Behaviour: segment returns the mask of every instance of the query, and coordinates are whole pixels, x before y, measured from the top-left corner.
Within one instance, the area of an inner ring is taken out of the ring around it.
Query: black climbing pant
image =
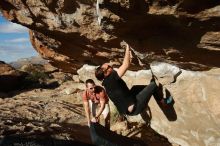
[[[137,92],[135,99],[136,97],[136,101],[133,112],[132,113],[128,113],[128,115],[137,115],[143,112],[144,108],[145,109],[148,102],[151,96],[155,94],[157,87],[156,83],[153,81],[147,86],[143,88],[145,89],[142,89],[138,94]]]

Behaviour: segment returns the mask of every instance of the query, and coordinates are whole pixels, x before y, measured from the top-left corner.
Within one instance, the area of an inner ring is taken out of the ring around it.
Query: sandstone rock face
[[[179,65],[184,69],[203,70],[212,67],[219,67],[220,47],[219,35],[220,31],[220,23],[219,19],[220,13],[220,2],[217,0],[212,1],[202,0],[131,0],[124,1],[122,0],[89,0],[85,1],[77,0],[51,0],[47,1],[41,0],[0,0],[0,7],[3,14],[8,20],[25,26],[31,29],[30,34],[31,42],[34,47],[44,58],[49,59],[52,64],[68,72],[75,72],[84,64],[97,65],[106,61],[121,62],[123,57],[124,50],[118,44],[123,40],[127,41],[135,51],[136,59],[131,70],[136,70],[141,68],[138,62],[138,58],[145,64],[152,61],[157,60],[168,62]]]
[[[1,84],[0,88],[0,92],[4,92],[8,91],[13,90],[20,87],[21,85],[22,87],[22,81],[25,75],[23,74],[25,73],[22,73],[16,70],[12,67],[9,65],[5,63],[0,61],[0,86]]]
[[[219,134],[220,127],[219,122],[220,124],[220,101],[219,96],[220,92],[219,88],[220,74],[220,69],[214,69],[209,71],[197,72],[190,71],[184,70],[166,63],[152,63],[151,68],[153,72],[158,78],[162,85],[163,89],[165,89],[165,93],[163,95],[163,99],[169,96],[173,96],[173,102],[168,106],[164,106],[159,102],[152,96],[148,104],[149,108],[146,109],[146,115],[141,117],[140,115],[127,117],[130,122],[144,123],[148,122],[154,130],[168,138],[171,143],[176,144],[183,146],[218,146],[220,143],[220,132]],[[130,88],[135,85],[147,85],[151,77],[151,70],[141,70],[137,72],[128,71],[123,78]],[[95,80],[97,84],[101,84],[94,78],[94,71],[95,67],[91,66],[85,65],[78,71],[79,77],[83,81],[89,78],[91,78]]]

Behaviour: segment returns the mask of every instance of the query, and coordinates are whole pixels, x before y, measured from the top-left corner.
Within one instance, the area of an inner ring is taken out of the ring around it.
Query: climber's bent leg
[[[133,111],[130,115],[136,115],[141,113],[146,107],[146,105],[150,98],[153,94],[155,91],[157,87],[156,83],[153,81],[141,91],[136,95],[136,102],[135,107]]]

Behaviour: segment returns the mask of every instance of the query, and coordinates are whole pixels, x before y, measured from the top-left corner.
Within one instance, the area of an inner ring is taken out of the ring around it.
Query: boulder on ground
[[[0,61],[0,86],[1,84],[0,88],[0,92],[5,92],[17,89],[21,87],[22,86],[22,82],[24,78],[26,75],[25,73],[15,70],[14,68],[4,62]]]

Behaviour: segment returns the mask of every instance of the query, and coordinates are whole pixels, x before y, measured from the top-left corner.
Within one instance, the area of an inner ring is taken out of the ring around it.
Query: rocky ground
[[[63,88],[67,88],[74,82],[70,81],[58,88],[53,90],[49,89],[35,89],[28,91],[26,91],[12,97],[1,99],[0,104],[0,109],[1,113],[0,116],[1,136],[2,138],[7,135],[19,135],[17,134],[34,136],[39,135],[44,135],[50,137],[61,139],[70,140],[77,140],[86,142],[90,144],[90,139],[89,130],[86,123],[83,106],[80,99],[76,96],[80,93],[71,94],[67,95]],[[142,139],[148,143],[152,143],[156,145],[171,145],[165,137],[161,136],[152,129],[146,125],[141,125],[137,123],[132,123],[128,124],[125,122],[117,122],[112,124],[112,129],[115,130],[119,134],[127,135],[131,137],[136,137]]]
[[[80,94],[84,88],[84,84],[77,75],[72,76],[58,71],[49,74],[54,77],[37,83],[39,85],[33,86],[33,85],[29,88],[11,91],[6,93],[1,92],[0,97],[0,137],[5,138],[9,136],[15,136],[27,138],[37,138],[59,140],[63,140],[68,141],[72,140],[77,141],[81,141],[87,143],[91,143],[89,131],[87,126]],[[155,131],[147,124],[135,122],[117,121],[117,115],[113,112],[111,123],[111,129],[119,134],[145,141],[148,144],[154,146],[170,146],[172,145],[167,138],[159,134]],[[54,87],[46,86],[52,82],[57,82],[58,86]]]

